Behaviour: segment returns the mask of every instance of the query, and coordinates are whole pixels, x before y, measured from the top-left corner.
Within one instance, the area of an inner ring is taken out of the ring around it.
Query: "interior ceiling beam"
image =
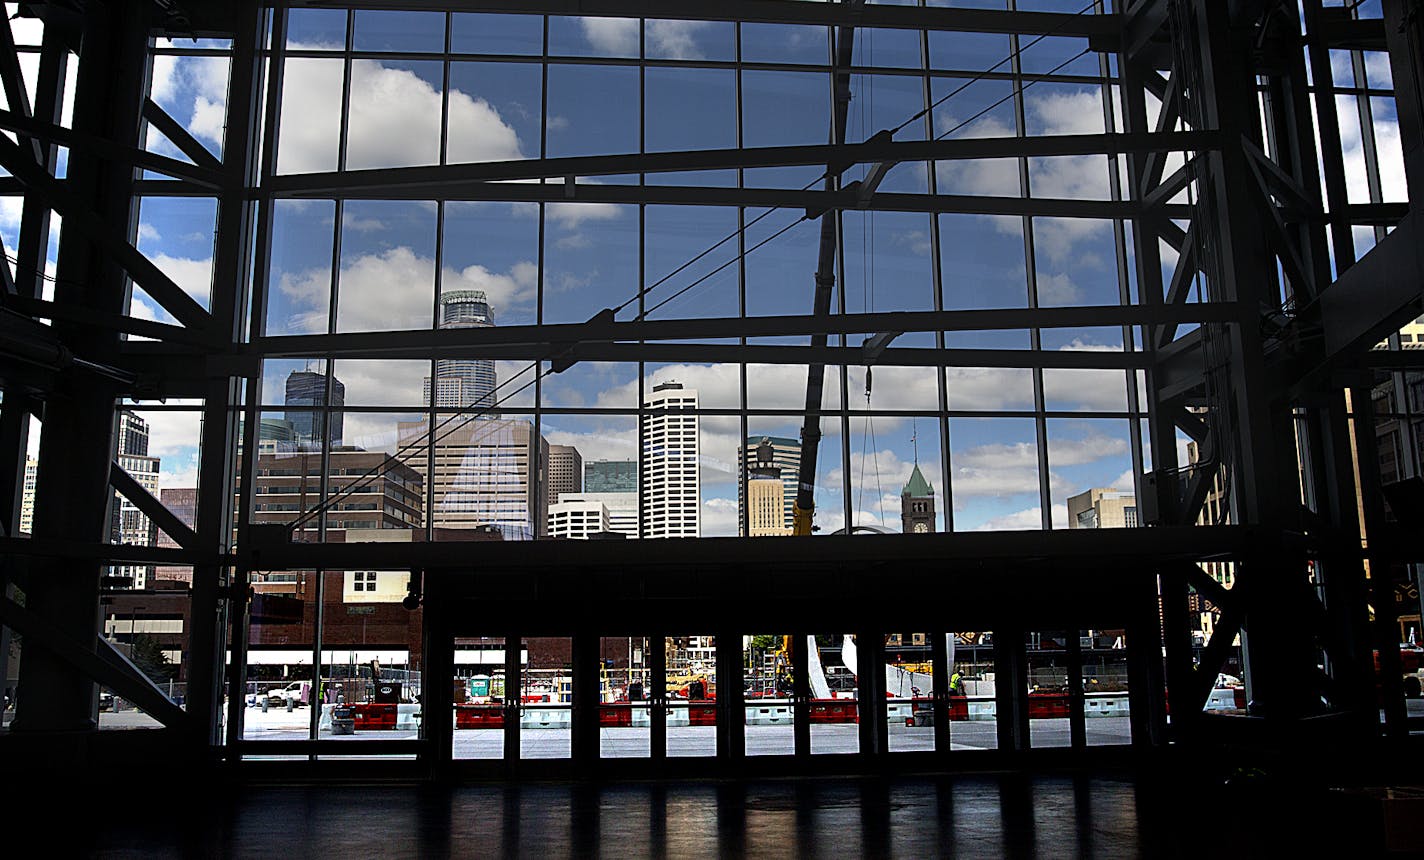
[[[66,229],[81,232],[97,245],[142,288],[180,322],[191,328],[205,330],[211,327],[211,316],[201,305],[123,237],[114,225],[107,223],[70,192],[68,186],[28,159],[17,145],[0,135],[0,163],[25,185],[26,190],[63,217]]]
[[[775,365],[831,364],[918,367],[1138,369],[1150,366],[1145,353],[1101,350],[1053,350],[914,348],[885,349],[872,356],[861,346],[667,343],[619,343],[595,342],[574,346],[549,342],[471,349],[438,349],[423,347],[409,349],[341,352],[342,359],[419,360],[475,358],[526,362],[558,359],[573,362],[596,362],[741,363]],[[223,357],[157,349],[135,350],[124,363],[125,369],[140,374],[147,384],[158,387],[168,396],[183,396],[193,385],[225,373],[244,376],[260,374],[260,363],[255,360],[241,367]],[[183,356],[175,367],[174,357]]]
[[[22,116],[10,111],[0,110],[0,128],[12,131],[26,133],[49,143],[73,149],[87,149],[105,158],[122,160],[139,167],[191,181],[202,186],[211,193],[220,189],[225,178],[220,171],[128,146],[100,137],[79,132],[50,123]]]
[[[854,186],[836,191],[786,189],[686,186],[650,186],[583,183],[542,184],[509,182],[471,184],[453,188],[441,184],[366,190],[354,195],[365,200],[386,200],[581,203],[730,206],[781,208],[819,213],[826,211],[868,209],[882,211],[1111,219],[1133,218],[1143,211],[1142,203],[1133,201],[1093,200],[879,192],[862,201]],[[1152,212],[1179,219],[1190,218],[1190,206],[1180,204],[1156,206]],[[321,194],[291,194],[291,199],[324,199]],[[147,195],[150,185],[139,189]]]
[[[626,342],[751,337],[789,337],[819,333],[856,335],[886,331],[914,332],[962,331],[1218,322],[1228,323],[1240,320],[1240,307],[1231,302],[1209,302],[1170,306],[1100,306],[892,312],[861,314],[836,314],[827,318],[805,315],[648,320],[606,323],[580,323],[278,336],[261,337],[250,346],[251,353],[274,358],[319,355],[344,356],[354,353],[377,355],[397,351],[428,350],[427,355],[452,358],[460,348],[476,349],[523,344],[576,344],[588,342]],[[152,350],[152,344],[134,343],[126,346],[132,350]]]
[[[127,544],[90,543],[79,541],[8,537],[0,536],[0,558],[8,560],[14,558],[37,558],[91,560],[125,563],[192,566],[202,564],[227,564],[230,557],[213,552],[200,552],[178,548],[152,547]]]
[[[925,535],[823,536],[799,540],[751,541],[734,537],[639,542],[640,551],[631,553],[628,541],[464,541],[397,543],[265,543],[241,540],[239,554],[247,555],[251,570],[286,570],[321,567],[336,569],[477,569],[470,578],[504,569],[519,576],[532,576],[541,569],[582,570],[605,566],[609,571],[656,570],[666,586],[696,589],[706,579],[736,580],[749,570],[764,582],[798,569],[823,572],[842,564],[869,564],[921,558],[945,575],[981,576],[985,565],[1000,563],[1016,569],[1040,564],[1052,570],[1082,566],[1099,572],[1119,562],[1142,561],[1141,575],[1151,577],[1163,562],[1238,558],[1263,535],[1241,526],[1179,526],[1137,529],[930,533]],[[664,576],[678,567],[687,572],[706,571],[708,576]]]
[[[1148,152],[1198,151],[1216,146],[1219,136],[1209,131],[1164,131],[1151,133],[1123,133],[998,137],[894,141],[884,131],[861,143],[710,149],[634,154],[617,154],[289,174],[271,177],[262,190],[278,196],[347,196],[411,186],[425,188],[443,186],[452,191],[466,184],[501,181],[609,175],[832,164],[842,171],[855,164],[1027,157],[1057,157]]]
[[[102,638],[96,639],[92,647],[87,648],[39,615],[6,596],[0,595],[0,621],[25,636],[27,647],[41,648],[132,702],[167,727],[183,725],[188,719],[188,714],[169,698],[123,654]]]
[[[184,549],[197,549],[199,542],[196,533],[164,504],[137,481],[117,462],[111,462],[109,475],[110,485],[149,518],[151,522],[165,533]]]
[[[812,3],[789,0],[293,0],[291,7],[370,9],[418,11],[473,11],[603,17],[626,17],[675,20],[836,25],[898,29],[920,29],[992,33],[1053,34],[1063,36],[1118,37],[1122,28],[1122,18],[1116,13],[1086,15],[959,8],[921,8],[874,4],[852,9],[836,3]]]
[[[1395,229],[1348,269],[1330,286],[1321,292],[1317,302],[1319,319],[1324,323],[1324,362],[1348,361],[1368,354],[1371,348],[1424,310],[1424,249],[1421,245],[1421,212],[1415,208]]]

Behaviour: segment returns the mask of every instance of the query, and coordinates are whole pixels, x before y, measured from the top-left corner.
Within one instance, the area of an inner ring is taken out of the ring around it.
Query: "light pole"
[[[140,605],[132,605],[130,615],[130,638],[129,636],[130,652],[129,657],[131,661],[135,661],[137,639],[136,620],[137,612],[147,607]]]

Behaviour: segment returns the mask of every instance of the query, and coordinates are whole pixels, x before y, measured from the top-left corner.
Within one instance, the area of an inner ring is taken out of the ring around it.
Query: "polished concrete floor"
[[[438,857],[669,857],[1211,857],[1276,856],[1293,846],[1327,847],[1305,809],[1293,813],[1301,829],[1292,830],[1289,813],[1251,823],[1250,795],[1206,796],[1159,778],[1108,775],[963,775],[954,777],[677,783],[426,786],[338,786],[232,789],[202,801],[184,800],[179,787],[168,797],[146,791],[139,796],[121,790],[85,800],[85,813],[51,832],[65,845],[55,856],[160,857]]]

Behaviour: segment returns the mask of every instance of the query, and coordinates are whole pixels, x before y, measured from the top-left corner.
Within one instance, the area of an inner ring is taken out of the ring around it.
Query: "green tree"
[[[130,658],[138,668],[154,682],[166,681],[174,675],[174,667],[155,639],[151,636],[140,634],[135,638],[131,648]]]

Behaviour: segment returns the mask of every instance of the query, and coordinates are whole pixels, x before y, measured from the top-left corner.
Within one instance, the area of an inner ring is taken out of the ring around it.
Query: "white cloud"
[[[341,269],[341,297],[338,326],[343,331],[419,329],[431,327],[434,284],[434,260],[417,254],[403,245],[381,253],[359,256]],[[497,273],[477,263],[459,270],[445,266],[442,275],[442,290],[484,290],[497,321],[501,313],[512,313],[532,307],[537,285],[537,265],[522,260],[505,273]],[[284,274],[278,284],[279,291],[289,299],[294,309],[291,331],[320,331],[325,325],[330,279],[326,269],[314,269],[296,274]]]
[[[1042,305],[1057,306],[1071,305],[1079,303],[1083,297],[1083,292],[1067,274],[1061,273],[1050,274],[1039,271],[1036,275],[1039,301]]]
[[[0,196],[0,229],[10,232],[18,230],[20,224],[24,203],[24,197],[18,196]],[[17,243],[13,237],[7,236],[7,247],[13,248]]]
[[[710,26],[709,22],[697,21],[667,20],[648,20],[647,25],[647,35],[652,55],[670,59],[696,60],[704,58],[695,41],[694,34]]]
[[[991,518],[976,527],[975,531],[1028,530],[1042,529],[1041,507],[1030,508]],[[1067,528],[1068,524],[1066,505],[1052,505],[1052,520],[1055,528]]]
[[[198,468],[199,460],[196,450],[187,458],[177,457],[170,460],[166,458],[161,464],[161,470],[159,476],[159,485],[160,491],[164,489],[193,488],[198,487]]]
[[[593,47],[601,53],[612,56],[637,57],[639,50],[638,20],[637,19],[585,17],[580,19],[580,24],[585,36]]]
[[[216,143],[221,143],[225,126],[226,112],[225,105],[219,102],[211,102],[204,98],[200,97],[195,100],[193,109],[192,118],[188,126],[189,130],[196,136],[206,138]]]
[[[625,208],[617,204],[603,203],[574,203],[556,202],[547,204],[545,208],[547,218],[568,229],[572,230],[586,221],[604,221],[619,218],[623,213]]]
[[[1032,371],[1028,369],[952,367],[946,369],[949,407],[953,409],[978,409],[987,410],[1030,409],[1033,405]]]
[[[952,490],[956,509],[964,510],[967,498],[990,497],[1001,498],[1023,494],[1036,494],[1039,490],[1039,476],[1036,444],[1031,441],[1019,442],[991,443],[953,452]],[[1053,469],[1086,464],[1129,453],[1126,440],[1097,434],[1074,440],[1052,440],[1049,452],[1050,469],[1049,486],[1057,494],[1073,488]]]
[[[376,218],[363,218],[349,210],[343,210],[342,224],[344,229],[353,230],[364,233],[372,233],[387,230],[384,222]]]
[[[162,468],[166,470],[178,466],[191,460],[195,462],[197,455],[196,447],[200,441],[202,421],[200,412],[193,411],[143,410],[135,413],[149,425],[149,455],[163,458]]]
[[[160,240],[161,236],[155,227],[146,223],[140,223],[137,233],[139,241],[150,241],[155,242]]]
[[[1036,93],[1026,98],[1026,109],[1046,134],[1100,134],[1104,132],[1102,96],[1093,90],[1080,90],[1075,92]]]
[[[1094,433],[1079,439],[1051,439],[1049,449],[1049,458],[1051,466],[1058,467],[1089,464],[1109,457],[1123,456],[1129,453],[1129,446],[1126,439]]]
[[[162,252],[151,256],[149,260],[186,292],[201,304],[207,304],[212,282],[212,259],[195,259],[171,256]]]
[[[1124,371],[1107,369],[1044,368],[1043,375],[1045,396],[1050,409],[1068,409],[1086,411],[1124,412],[1128,408]]]
[[[151,76],[151,99],[171,112],[179,108],[180,103],[192,97],[192,108],[186,128],[197,137],[220,143],[226,114],[226,100],[230,63],[226,57],[181,57],[170,55],[154,55]],[[149,147],[164,150],[176,155],[178,150],[150,128]]]
[[[1073,156],[1029,159],[1030,188],[1034,196],[1073,199],[1108,199],[1107,164],[1104,156]],[[1024,105],[1037,133],[1051,135],[1102,133],[1103,119],[1101,96],[1089,89],[1073,93],[1028,94]],[[996,196],[1016,196],[1021,192],[1017,159],[985,159],[936,163],[939,190],[944,193]],[[1104,219],[1035,219],[1035,245],[1057,266],[1068,261],[1076,242],[1108,230],[1111,223]],[[996,117],[990,115],[953,132],[952,138],[1013,138],[1013,128]],[[936,130],[943,135],[962,121],[944,112],[936,116]],[[1020,235],[1020,219],[994,219],[999,231],[1009,235]]]
[[[699,531],[701,537],[736,536],[739,532],[739,517],[737,498],[711,497],[702,499],[699,523]]]
[[[673,20],[648,20],[646,28],[649,55],[661,58],[690,60],[703,59],[702,53],[698,50],[694,35],[711,25],[706,22]],[[635,57],[639,55],[639,38],[637,19],[585,17],[580,19],[580,25],[585,37],[597,52],[608,56]]]
[[[352,66],[348,167],[352,169],[431,164],[438,162],[442,105],[442,93],[413,72],[384,66],[376,60],[355,60]],[[296,59],[290,60],[284,96],[279,158],[281,172],[310,172],[334,170],[343,68],[339,62]],[[449,95],[449,135],[447,159],[452,163],[518,159],[523,157],[518,135],[487,100],[453,89]]]
[[[1380,100],[1372,100],[1375,107],[1374,123],[1375,141],[1379,165],[1381,197],[1384,202],[1403,202],[1407,200],[1407,184],[1404,169],[1403,154],[1398,125],[1394,119],[1381,119],[1378,106]],[[1345,168],[1348,200],[1352,203],[1367,203],[1370,199],[1363,141],[1357,117],[1357,107],[1347,96],[1337,96],[1337,110],[1343,118],[1340,124],[1341,141]]]

